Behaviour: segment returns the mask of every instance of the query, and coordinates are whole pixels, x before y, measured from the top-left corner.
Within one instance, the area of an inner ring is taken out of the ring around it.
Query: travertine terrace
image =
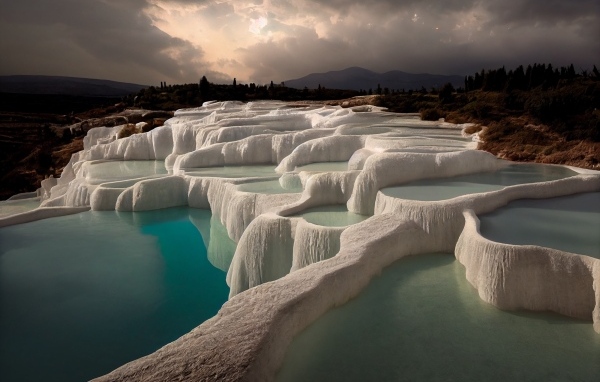
[[[502,309],[549,311],[588,320],[600,334],[600,259],[537,246],[518,246],[492,242],[480,236],[477,215],[495,210],[518,198],[546,198],[600,190],[600,172],[573,169],[573,176],[557,180],[508,186],[497,190],[436,201],[405,200],[384,195],[380,189],[421,179],[443,178],[499,170],[508,163],[475,148],[472,137],[462,136],[462,127],[446,123],[421,121],[417,116],[393,114],[372,106],[345,108],[331,106],[294,108],[275,101],[245,104],[232,102],[210,103],[195,109],[179,110],[165,125],[146,133],[116,140],[120,127],[90,129],[82,152],[75,154],[60,179],[47,179],[38,193],[43,202],[38,209],[0,219],[1,226],[87,210],[139,211],[181,206],[210,209],[219,218],[238,247],[226,277],[231,295],[217,315],[176,341],[97,380],[102,381],[229,380],[272,381],[292,338],[325,312],[357,295],[381,270],[403,256],[452,251],[466,269],[468,279],[482,299]],[[295,215],[310,208],[332,204],[346,205],[348,211],[373,217],[348,227],[328,227],[310,223]],[[98,176],[93,170],[95,165],[127,161],[163,161],[169,173],[118,178]],[[240,190],[238,185],[261,180],[278,180],[282,187],[302,186],[302,191],[270,195]],[[346,170],[301,171],[301,165],[347,161]],[[247,165],[242,176],[226,177],[202,172],[207,168],[224,169]]]

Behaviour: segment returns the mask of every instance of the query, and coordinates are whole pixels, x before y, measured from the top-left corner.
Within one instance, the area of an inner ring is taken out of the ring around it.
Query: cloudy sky
[[[239,82],[267,83],[272,80],[278,82],[303,76],[307,74],[358,66],[379,72],[398,69],[409,72],[444,74],[468,74],[480,69],[543,62],[559,65],[575,64],[578,69],[591,69],[592,64],[600,65],[600,1],[594,0],[232,0],[0,0],[0,75],[19,74],[61,75],[107,79],[145,84],[196,82],[204,74],[212,82],[229,82],[235,76]]]

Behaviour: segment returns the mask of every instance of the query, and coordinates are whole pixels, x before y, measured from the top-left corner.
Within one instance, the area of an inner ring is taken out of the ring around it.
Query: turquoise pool
[[[0,229],[0,381],[83,381],[107,373],[125,363],[150,353],[176,339],[215,314],[228,297],[229,290],[225,281],[225,272],[209,263],[205,239],[193,223],[205,223],[204,235],[209,235],[211,212],[186,208],[178,208],[137,213],[90,212],[38,221]],[[220,245],[221,250],[233,247],[226,243]],[[219,240],[227,240],[226,236],[218,235]],[[223,254],[222,259],[232,258]]]

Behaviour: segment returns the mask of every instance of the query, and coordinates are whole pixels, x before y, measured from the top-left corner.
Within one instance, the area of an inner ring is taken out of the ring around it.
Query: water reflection
[[[215,314],[228,297],[229,289],[225,281],[225,272],[210,264],[203,238],[192,221],[208,226],[212,247],[219,248],[220,258],[226,258],[227,245],[218,246],[221,235],[211,233],[210,211],[177,208],[134,213],[88,212],[2,228],[0,237],[0,381],[83,381],[104,374],[125,363],[150,353],[179,337]]]
[[[414,380],[431,381],[466,380],[504,381],[513,380],[570,380],[595,381],[600,373],[600,337],[593,330],[591,323],[574,320],[556,315],[503,312],[483,302],[473,287],[465,280],[464,269],[451,255],[422,255],[404,258],[385,270],[356,298],[326,314],[300,334],[289,348],[282,368],[277,376],[277,381],[369,381]]]

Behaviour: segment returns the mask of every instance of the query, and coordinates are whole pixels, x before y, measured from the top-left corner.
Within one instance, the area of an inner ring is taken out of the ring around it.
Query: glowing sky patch
[[[298,78],[313,72],[323,72],[357,66],[380,72],[396,70],[442,74],[470,74],[483,68],[508,67],[544,62],[558,66],[573,65],[588,70],[600,61],[600,14],[596,0],[573,0],[548,4],[548,0],[491,0],[484,2],[468,0],[431,0],[425,5],[415,1],[379,0],[360,2],[353,0],[319,1],[311,0],[139,0],[126,2],[114,0],[88,0],[84,2],[69,0],[0,0],[0,49],[8,53],[0,62],[0,75],[29,74],[76,76],[150,84],[166,81],[173,83],[197,82],[204,74],[212,81],[229,84],[235,76],[238,82],[269,83],[272,79],[277,82]]]
[[[249,31],[252,33],[256,35],[260,34],[263,28],[267,26],[268,22],[267,18],[266,18],[262,16],[256,19],[252,19],[250,24]]]

